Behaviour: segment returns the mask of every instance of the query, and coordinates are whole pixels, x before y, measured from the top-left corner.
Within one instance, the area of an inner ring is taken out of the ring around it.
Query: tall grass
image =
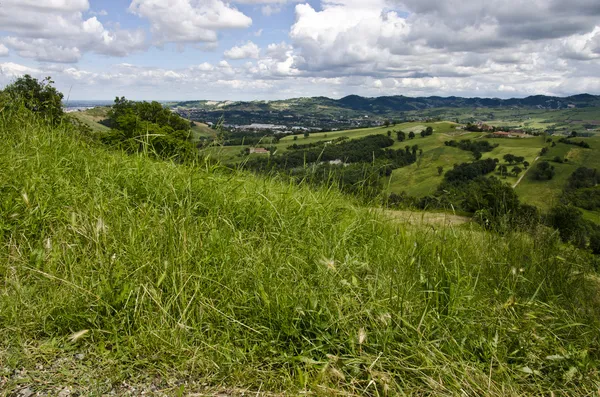
[[[111,383],[148,376],[183,379],[187,382],[295,394],[304,390],[320,394],[393,395],[455,395],[590,394],[598,389],[599,344],[597,294],[589,275],[588,256],[559,244],[554,233],[541,229],[531,235],[511,234],[502,237],[466,227],[452,228],[415,227],[387,220],[381,212],[361,208],[334,189],[315,189],[253,176],[206,163],[185,166],[109,151],[84,140],[66,124],[53,129],[23,110],[4,110],[0,115],[0,357],[6,368],[34,368],[36,364],[84,350],[89,358],[74,369],[70,378],[57,370],[55,378],[76,380],[86,372],[97,394],[110,391]]]

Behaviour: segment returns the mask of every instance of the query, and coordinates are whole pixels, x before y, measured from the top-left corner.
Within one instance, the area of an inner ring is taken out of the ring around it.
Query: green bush
[[[48,77],[40,81],[27,74],[15,80],[15,82],[4,88],[4,93],[9,97],[12,104],[22,104],[28,109],[39,114],[52,124],[58,123],[64,114],[62,104],[63,94],[58,91],[53,86],[54,82]]]

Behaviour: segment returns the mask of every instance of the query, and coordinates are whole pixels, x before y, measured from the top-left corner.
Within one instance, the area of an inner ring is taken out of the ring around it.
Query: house
[[[501,131],[497,131],[492,134],[493,137],[500,138],[525,138],[527,134],[525,134],[520,131],[513,131],[515,130],[507,132]]]
[[[269,150],[262,148],[250,148],[249,151],[250,154],[268,154],[270,153]]]

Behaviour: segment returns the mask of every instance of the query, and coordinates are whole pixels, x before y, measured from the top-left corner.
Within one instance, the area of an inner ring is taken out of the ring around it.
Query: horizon
[[[539,94],[535,94],[523,96],[496,97],[478,96],[468,96],[438,95],[434,94],[425,96],[412,96],[399,94],[395,95],[365,96],[354,94],[349,94],[342,97],[314,96],[294,97],[290,97],[279,99],[264,99],[242,100],[225,99],[221,100],[211,99],[164,99],[148,98],[134,99],[126,97],[126,99],[136,101],[143,101],[150,102],[154,101],[162,103],[181,102],[266,102],[287,101],[297,99],[306,99],[325,98],[338,101],[348,97],[355,96],[367,99],[374,99],[386,97],[402,97],[414,99],[423,98],[452,98],[452,97],[464,99],[495,99],[499,100],[522,99],[539,96],[547,96],[561,99],[565,99],[576,96],[582,96],[587,95],[596,97],[600,97],[600,94],[592,94],[585,92],[562,96],[554,96]],[[109,99],[98,98],[90,99],[77,99],[75,98],[63,99],[63,104],[71,102],[113,102],[116,97],[120,97],[120,95],[116,95]]]
[[[340,98],[353,94],[368,97],[403,95],[414,97],[438,96],[515,98],[536,95],[569,96],[579,92],[600,93],[600,4],[595,0],[574,0],[566,6],[558,0],[544,0],[524,4],[519,0],[481,2],[477,0],[433,0],[426,2],[414,0],[174,0],[168,3],[155,0],[54,0],[41,5],[32,0],[5,0],[0,3],[0,87],[27,73],[35,77],[52,76],[59,90],[77,100],[123,96],[136,100],[144,98],[177,98],[181,101],[207,97],[217,101],[279,100],[292,98],[321,96]]]

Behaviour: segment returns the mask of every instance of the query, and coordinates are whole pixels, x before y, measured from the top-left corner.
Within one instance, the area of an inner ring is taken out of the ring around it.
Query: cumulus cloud
[[[587,0],[575,0],[576,4],[567,6],[556,0],[534,0],[525,4],[517,0],[492,0],[484,2],[472,0],[322,0],[320,10],[309,4],[296,4],[296,20],[290,31],[293,48],[293,66],[297,75],[332,78],[341,77],[349,81],[359,81],[361,76],[366,78],[362,91],[385,88],[388,93],[418,91],[424,93],[480,94],[484,92],[513,92],[520,94],[551,92],[576,69],[588,77],[598,76],[598,71],[582,67],[581,62],[597,62],[600,54],[599,2]]]
[[[132,0],[129,11],[148,20],[150,24],[155,43],[160,44],[168,42],[182,43],[215,42],[218,37],[217,32],[221,29],[249,28],[253,20],[233,7],[220,0],[174,0],[167,2],[160,0]]]
[[[266,16],[270,16],[278,13],[281,12],[281,8],[280,6],[266,5],[261,8],[261,10],[262,14]]]
[[[8,48],[5,45],[1,44],[0,45],[0,57],[3,57],[8,56],[9,52]]]
[[[395,95],[519,96],[533,94],[571,94],[583,91],[600,94],[600,2],[596,0],[532,0],[528,2],[517,0],[319,0],[312,1],[274,0],[132,0],[125,2],[129,11],[147,22],[155,46],[173,42],[184,51],[188,43],[199,49],[216,49],[222,30],[241,29],[238,45],[223,52],[223,61],[202,62],[180,69],[157,68],[120,64],[103,73],[82,70],[64,63],[77,62],[87,51],[122,57],[148,46],[143,30],[121,30],[117,24],[102,24],[91,12],[88,0],[3,0],[0,9],[0,25],[5,34],[0,39],[0,52],[54,63],[41,66],[64,84],[93,86],[94,90],[111,90],[109,95],[132,92],[160,98],[166,92],[177,92],[180,98],[274,98],[316,95],[339,96],[356,93],[364,95]],[[295,19],[284,42],[276,42],[262,48],[246,39],[261,36],[263,25],[244,31],[252,25],[252,20],[242,12],[249,6],[269,14],[283,7],[294,7]],[[4,63],[4,69],[15,74],[26,66]],[[245,59],[244,63],[227,61]]]
[[[132,31],[117,28],[112,30],[107,29],[95,16],[85,19],[82,14],[90,8],[87,0],[52,0],[43,2],[30,0],[5,0],[0,7],[0,24],[2,31],[8,33],[8,37],[2,40],[4,45],[14,50],[19,56],[49,62],[77,62],[85,52],[94,52],[102,54],[117,56],[126,56],[132,52],[146,48],[144,32],[140,29]]]
[[[254,42],[248,41],[247,43],[241,46],[235,46],[228,50],[224,52],[224,56],[229,59],[244,59],[255,58],[255,59],[259,58],[260,53],[260,49]]]

